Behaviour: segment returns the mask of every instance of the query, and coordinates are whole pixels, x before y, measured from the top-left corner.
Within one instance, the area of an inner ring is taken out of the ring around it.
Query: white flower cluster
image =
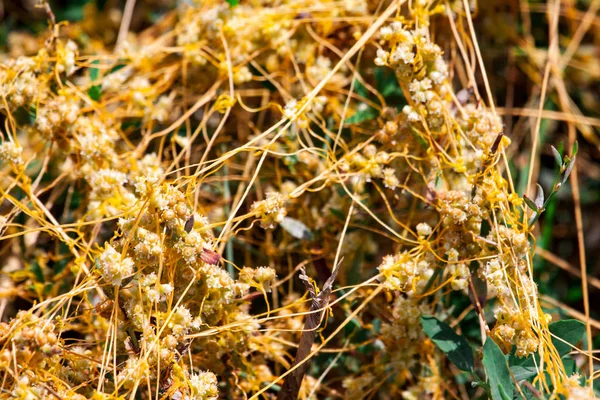
[[[408,252],[403,252],[395,255],[388,255],[383,258],[382,262],[378,268],[379,271],[385,278],[384,286],[389,289],[394,290],[399,290],[405,292],[411,291],[417,275],[417,265]]]
[[[59,73],[64,73],[68,76],[73,74],[76,69],[75,59],[77,55],[78,46],[72,40],[68,40],[66,45],[59,41],[58,43],[56,67]]]
[[[240,272],[239,277],[240,281],[245,283],[252,284],[256,285],[257,284],[263,287],[265,291],[270,291],[271,285],[276,277],[276,273],[275,269],[268,267],[264,267],[252,268],[244,267]]]
[[[10,141],[6,141],[0,144],[0,161],[9,162],[18,165],[23,164],[22,154],[23,148]]]
[[[165,300],[168,295],[173,292],[173,285],[169,283],[161,284],[158,279],[157,274],[153,272],[149,274],[144,276],[140,280],[140,284],[147,298],[153,303],[157,303]]]
[[[242,84],[251,81],[253,76],[249,68],[245,65],[243,65],[236,70],[233,75],[233,79],[235,84]]]
[[[487,282],[490,291],[501,297],[510,297],[511,291],[508,281],[504,273],[504,267],[500,258],[497,257],[490,260],[486,263],[484,268],[480,269],[480,272],[482,276]]]
[[[165,223],[169,228],[183,227],[193,214],[187,203],[185,196],[182,192],[172,185],[161,185],[160,187],[155,187],[150,200],[150,204],[151,208],[155,208],[160,214],[160,220]]]
[[[439,46],[429,40],[427,26],[408,30],[400,21],[396,21],[391,24],[381,28],[379,34],[382,44],[391,50],[387,51],[380,48],[374,61],[376,65],[394,68],[398,77],[407,84],[411,96],[412,104],[404,107],[403,112],[409,122],[416,122],[421,121],[421,116],[428,116],[425,120],[431,129],[436,130],[443,124],[442,112],[445,105],[450,106],[447,98],[448,89],[446,83],[449,73],[447,64],[443,58],[443,53]]]
[[[62,95],[54,98],[47,102],[47,104],[38,108],[35,124],[35,127],[42,133],[49,136],[55,133],[63,124],[68,125],[73,124],[78,118],[80,109],[79,102],[76,97],[72,96],[67,97]]]
[[[465,225],[470,222],[476,224],[480,223],[482,214],[480,207],[476,204],[470,201],[464,191],[456,190],[451,190],[451,191],[437,193],[442,203],[440,212],[444,226],[460,226]],[[478,234],[480,232],[476,229]]]
[[[105,281],[109,282],[113,285],[120,286],[123,279],[133,274],[134,270],[134,261],[129,257],[122,257],[120,253],[115,250],[116,249],[109,244],[107,244],[103,252],[100,256],[98,262],[100,267],[100,271]]]
[[[132,387],[149,373],[149,366],[148,361],[144,359],[139,357],[131,357],[126,360],[125,365],[122,369],[117,376],[117,380],[118,384],[126,388],[130,388]]]
[[[385,187],[394,190],[400,185],[400,183],[396,175],[396,173],[395,169],[391,168],[384,168],[383,171],[383,182]]]
[[[107,75],[102,78],[102,91],[105,92],[111,91],[114,92],[121,90],[125,82],[129,77],[131,69],[120,69],[122,70],[115,71]]]
[[[386,336],[391,336],[396,340],[406,338],[414,340],[420,338],[422,334],[422,330],[420,320],[421,315],[427,313],[427,305],[421,304],[414,299],[399,296],[395,301],[393,307],[393,316],[392,325],[388,326],[388,330],[385,332]]]
[[[432,84],[430,79],[425,77],[421,80],[414,79],[409,85],[409,90],[412,95],[412,100],[416,103],[425,103],[429,101],[437,95],[431,90]]]
[[[149,81],[146,77],[137,76],[132,79],[127,85],[131,92],[131,98],[133,101],[133,103],[140,107],[146,107],[150,105],[150,98],[152,97],[154,90]]]
[[[429,78],[436,84],[442,84],[448,75],[448,70],[446,62],[442,59],[442,52],[439,46],[430,41],[428,37],[428,29],[423,27],[410,30],[405,28],[400,21],[394,21],[390,25],[382,27],[379,33],[382,43],[386,44],[391,49],[389,52],[382,49],[378,49],[375,64],[381,66],[386,65],[394,68],[410,66],[414,68],[426,68]],[[420,63],[426,63],[422,67]]]
[[[201,371],[201,372],[192,374],[189,379],[190,396],[189,400],[216,400],[218,397],[217,376],[213,373],[208,371]]]
[[[127,182],[127,177],[125,173],[111,169],[100,169],[102,170],[92,172],[89,178],[89,183],[95,196],[102,197],[110,195],[116,191],[118,192],[123,185]]]
[[[385,186],[393,190],[400,185],[399,181],[396,176],[394,168],[383,168],[391,162],[392,158],[386,151],[378,151],[375,145],[369,144],[360,152],[347,154],[341,161],[340,166],[340,170],[347,173],[354,173],[354,177],[355,185],[359,187],[363,186],[364,182],[371,182],[373,178],[382,178]]]
[[[287,213],[285,206],[286,200],[285,196],[276,192],[270,192],[266,194],[267,198],[261,201],[254,202],[251,208],[253,212],[260,221],[261,226],[266,229],[273,229],[278,224],[282,222]]]
[[[108,126],[101,118],[95,114],[88,116],[79,116],[75,122],[70,126],[69,131],[73,136],[74,140],[71,145],[78,148],[72,149],[76,152],[78,152],[85,162],[103,164],[105,160],[111,163],[116,162],[116,153],[114,149],[114,144],[119,138],[117,131],[113,128]]]
[[[295,115],[299,108],[299,104],[297,100],[294,99],[285,104],[285,108],[284,106],[283,117],[290,120],[294,120],[295,119]]]
[[[402,112],[406,115],[409,122],[416,122],[420,120],[420,114],[412,107],[408,105],[406,105],[405,107],[404,105]]]
[[[432,227],[428,224],[424,222],[420,223],[416,226],[417,233],[420,238],[424,238],[432,234]]]
[[[36,96],[44,92],[44,83],[38,80],[36,75],[37,71],[35,58],[24,57],[20,57],[15,60],[11,60],[6,63],[6,68],[0,70],[0,91],[7,101],[9,108],[15,108],[29,104],[31,104]],[[0,109],[4,109],[4,104],[0,104]]]
[[[332,68],[331,65],[333,64],[329,58],[322,56],[318,56],[313,65],[308,66],[306,71],[307,75],[312,81],[317,82],[321,82],[330,72]]]
[[[493,145],[498,135],[503,129],[503,123],[499,116],[484,107],[469,103],[463,107],[456,117],[461,129],[477,149],[483,150],[484,153],[487,153]]]
[[[160,96],[156,102],[156,103],[146,107],[145,111],[145,115],[149,116],[150,119],[156,121],[160,123],[165,123],[173,118],[172,110],[173,111],[173,96]]]

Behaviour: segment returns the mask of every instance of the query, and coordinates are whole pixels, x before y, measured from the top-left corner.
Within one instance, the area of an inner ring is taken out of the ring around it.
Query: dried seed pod
[[[221,257],[218,253],[212,250],[203,247],[200,257],[202,261],[208,264],[212,265],[216,265],[219,261]]]
[[[193,229],[194,223],[194,218],[193,213],[192,215],[186,222],[184,228],[184,229],[188,234]]]

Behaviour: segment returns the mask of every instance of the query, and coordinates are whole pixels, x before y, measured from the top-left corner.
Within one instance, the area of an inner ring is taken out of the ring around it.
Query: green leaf
[[[386,98],[393,97],[404,97],[402,90],[395,75],[391,69],[386,67],[376,67],[374,70],[374,76],[378,91]],[[399,108],[406,104],[404,101],[404,104],[398,105]]]
[[[507,361],[505,356],[497,345],[492,339],[488,338],[483,347],[483,363],[490,386],[491,396],[493,400],[503,400],[506,398],[511,399],[513,398],[514,388]]]
[[[567,376],[571,376],[573,373],[578,372],[576,365],[575,360],[569,357],[568,357],[563,360],[563,365],[564,365]]]
[[[41,267],[36,260],[30,266],[30,270],[32,271],[36,278],[38,282],[45,282],[44,274]]]
[[[551,149],[555,160],[558,167],[562,167],[563,161],[562,162],[562,157],[559,151],[553,146],[551,146]]]
[[[232,8],[238,5],[239,4],[239,0],[227,0],[227,2],[231,8]]]
[[[574,158],[577,154],[578,150],[578,143],[576,140],[573,145],[572,150],[571,156]]]
[[[525,195],[523,195],[523,199],[527,206],[532,210],[538,212],[539,210],[535,202]]]
[[[540,210],[543,206],[544,202],[544,192],[542,187],[538,184],[537,185],[538,190],[537,195],[534,201],[534,203]]]
[[[102,93],[100,87],[96,85],[93,85],[88,91],[88,95],[92,100],[97,101],[100,99]]]
[[[513,397],[508,395],[508,394],[504,388],[500,383],[498,386],[499,390],[502,400],[512,400]]]
[[[571,173],[575,163],[576,158],[574,155],[570,160],[567,166],[562,179],[561,184],[565,184],[565,183],[568,179],[568,178]]]
[[[93,83],[94,82],[98,79],[99,75],[99,69],[96,67],[90,69],[90,79]],[[99,64],[99,60],[96,60],[92,62],[93,65],[97,65]]]
[[[339,219],[345,222],[346,216],[341,210],[335,208],[331,208],[330,206],[329,210],[331,213],[333,215]]]
[[[524,380],[527,380],[537,375],[538,373],[535,366],[534,359],[532,356],[525,358],[520,358],[513,356],[509,357],[510,370],[514,377],[517,382]]]
[[[549,325],[550,332],[554,335],[562,339],[562,341],[552,336],[552,341],[560,356],[562,357],[571,351],[573,346],[575,346],[582,338],[585,332],[585,324],[577,320],[571,319],[569,320],[565,320],[554,322]]]
[[[450,361],[458,368],[464,371],[474,372],[474,359],[472,350],[465,338],[457,334],[445,323],[432,316],[424,316],[421,316],[421,323],[423,330],[430,339],[435,343],[437,347],[445,353]]]
[[[359,108],[356,113],[355,113],[344,121],[345,124],[356,124],[376,118],[378,115],[377,111],[373,108],[363,103]]]
[[[280,223],[281,227],[294,237],[298,239],[307,240],[311,240],[314,236],[312,232],[305,224],[298,220],[288,217],[284,217],[283,221]]]

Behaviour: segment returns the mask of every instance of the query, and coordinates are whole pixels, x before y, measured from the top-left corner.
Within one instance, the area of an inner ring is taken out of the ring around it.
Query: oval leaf
[[[562,339],[562,341],[552,336],[552,341],[560,356],[562,357],[571,351],[573,346],[575,346],[582,338],[585,332],[586,327],[584,323],[573,319],[565,320],[554,322],[549,325],[550,332],[555,336]]]
[[[283,221],[280,223],[281,227],[285,229],[289,234],[298,239],[306,240],[310,240],[313,238],[313,234],[309,228],[305,224],[298,220],[288,217],[284,217]]]
[[[573,157],[569,162],[564,173],[561,183],[563,184],[568,180],[569,176],[571,173],[575,163],[576,157]]]
[[[530,356],[526,358],[521,358],[511,355],[509,358],[509,363],[511,372],[513,376],[517,382],[524,380],[527,380],[533,377],[538,375],[538,370],[534,361],[534,356]],[[537,361],[537,365],[539,365],[539,357],[536,352],[535,357]]]
[[[559,166],[557,167],[562,167],[563,162],[562,161],[562,157],[557,149],[553,146],[551,146],[552,153],[556,163]]]
[[[539,210],[535,202],[525,195],[523,197],[524,203],[532,210],[538,212]]]
[[[458,368],[464,371],[474,372],[474,359],[472,350],[465,338],[457,334],[445,323],[432,316],[421,316],[421,323],[423,330],[430,339],[435,343],[437,347],[445,353],[450,361]]]
[[[538,190],[537,195],[534,201],[534,203],[540,210],[543,206],[544,202],[544,194],[543,189],[538,183],[537,186]]]
[[[490,386],[491,396],[493,400],[504,400],[505,398],[512,399],[514,391],[513,380],[512,380],[506,358],[496,343],[492,339],[488,338],[483,347],[483,363]]]

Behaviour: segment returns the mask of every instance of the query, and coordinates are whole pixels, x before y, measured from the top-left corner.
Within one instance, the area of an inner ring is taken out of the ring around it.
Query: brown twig
[[[325,310],[328,305],[333,283],[339,271],[340,262],[334,268],[331,275],[325,283],[321,292],[317,294],[313,285],[307,275],[303,266],[299,277],[308,290],[312,300],[310,311],[306,319],[305,323],[294,362],[291,368],[293,372],[287,376],[280,392],[278,396],[278,400],[293,400],[297,399],[301,384],[304,376],[309,366],[309,362],[303,362],[310,354],[316,336],[317,330],[320,325]]]

